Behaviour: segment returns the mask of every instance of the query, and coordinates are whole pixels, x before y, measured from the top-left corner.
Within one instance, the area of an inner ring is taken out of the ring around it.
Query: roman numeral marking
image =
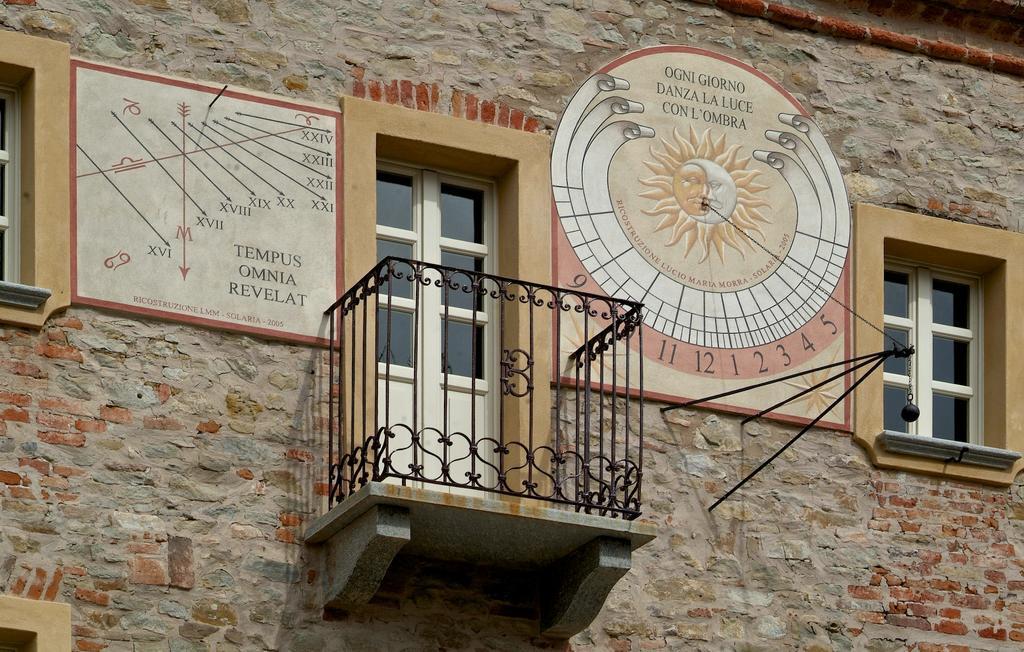
[[[208,228],[216,230],[223,230],[224,223],[222,219],[216,219],[199,216],[197,219],[196,226]]]
[[[334,182],[331,180],[312,177],[307,177],[307,187],[316,189],[329,190],[334,190]]]
[[[171,258],[171,247],[148,246],[148,255],[159,257]]]
[[[302,133],[302,140],[304,141],[323,144],[331,144],[333,141],[333,134],[304,129]]]
[[[275,199],[277,199],[277,206],[287,208],[295,208],[294,203],[294,199],[280,196]]]
[[[222,201],[221,200],[219,210],[226,213],[243,216],[251,216],[251,209],[250,207],[234,204]]]
[[[315,153],[303,152],[303,163],[308,163],[328,167],[334,167],[333,157]]]

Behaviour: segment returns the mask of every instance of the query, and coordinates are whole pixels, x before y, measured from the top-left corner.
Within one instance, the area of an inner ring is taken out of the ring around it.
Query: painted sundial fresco
[[[77,61],[73,63],[73,111],[72,158],[74,186],[73,245],[74,301],[307,342],[323,337],[323,310],[337,298],[340,288],[339,111],[231,89]]]
[[[764,74],[739,61],[709,51],[683,46],[664,46],[637,51],[617,59],[589,77],[569,100],[556,131],[552,152],[556,274],[559,284],[644,302],[645,389],[650,396],[674,402],[705,397],[807,370],[807,374],[737,395],[711,405],[744,413],[756,413],[843,370],[812,371],[846,359],[851,348],[849,285],[850,210],[839,166],[818,126],[793,96]],[[841,395],[847,381],[839,377],[769,415],[802,423],[815,417]],[[849,428],[850,405],[839,401],[821,422],[832,427]]]

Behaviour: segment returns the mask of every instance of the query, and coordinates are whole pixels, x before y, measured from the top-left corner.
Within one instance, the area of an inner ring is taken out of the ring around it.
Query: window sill
[[[52,294],[51,290],[22,284],[0,281],[0,305],[36,310],[42,306]]]
[[[950,463],[974,465],[1008,471],[1023,456],[1017,452],[979,445],[895,432],[886,430],[879,433],[878,440],[887,452],[942,460]]]

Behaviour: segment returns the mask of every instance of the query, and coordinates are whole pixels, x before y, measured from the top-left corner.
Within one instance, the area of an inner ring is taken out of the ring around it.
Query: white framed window
[[[18,103],[16,93],[11,89],[0,87],[0,281],[17,282],[20,263],[19,248],[19,210],[18,137]]]
[[[969,443],[982,444],[982,316],[979,279],[952,272],[895,261],[886,261],[884,284],[884,324],[886,334],[902,344],[914,346],[916,353],[910,359],[910,373],[906,359],[890,358],[884,363],[884,428],[888,430]],[[900,414],[907,401],[908,390],[912,390],[914,401],[921,409],[920,419],[913,423],[905,423]]]
[[[391,164],[380,164],[377,175],[377,260],[392,256],[478,272],[492,273],[496,266],[492,247],[494,228],[494,196],[492,184],[485,181]],[[422,318],[421,329],[427,332],[423,360],[439,359],[437,369],[428,363],[426,372],[448,373],[456,384],[471,378],[486,382],[482,355],[472,356],[472,329],[477,330],[475,347],[481,352],[487,343],[484,334],[489,318],[483,300],[461,291],[445,291],[425,285],[420,292]],[[414,289],[409,282],[396,282],[391,289],[392,315],[392,338],[391,365],[412,367],[411,316],[415,308]],[[447,344],[447,356],[443,351],[436,356],[429,349],[434,343]],[[395,311],[410,315],[409,321],[396,324]],[[469,284],[469,277],[456,277],[454,281]],[[384,351],[379,351],[378,362],[383,362]],[[443,342],[445,329],[449,335]]]
[[[379,390],[388,396],[377,419],[386,424],[414,424],[419,432],[463,433],[476,438],[494,436],[498,428],[498,363],[497,302],[492,298],[452,288],[441,283],[437,270],[423,270],[428,284],[392,279],[379,298],[377,318],[377,365]],[[379,164],[376,185],[377,206],[376,243],[378,262],[389,255],[453,268],[486,273],[496,271],[495,222],[496,204],[494,186],[488,181],[392,164]],[[424,436],[421,445],[437,454],[421,456],[425,477],[438,476],[442,453],[437,437]],[[453,473],[464,474],[469,464],[468,440],[460,439],[449,445],[450,460],[463,460]],[[454,284],[469,288],[472,278],[456,273],[449,280]],[[409,465],[409,451],[391,457],[399,469]],[[395,271],[407,274],[413,269],[398,264]],[[482,469],[487,479],[492,471]]]

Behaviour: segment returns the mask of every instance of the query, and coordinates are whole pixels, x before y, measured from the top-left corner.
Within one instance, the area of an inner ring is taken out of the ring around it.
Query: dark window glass
[[[936,323],[965,328],[970,328],[969,315],[970,287],[964,284],[936,279],[933,283],[932,297],[933,321]]]
[[[377,361],[408,367],[413,367],[413,314],[393,309],[389,311],[381,307],[377,313]]]
[[[967,442],[969,425],[968,416],[969,400],[933,393],[933,430],[932,435],[938,438],[963,442]]]
[[[0,280],[5,280],[5,240],[6,232],[0,229]]]
[[[378,171],[376,188],[377,214],[377,224],[408,230],[413,230],[412,179],[406,176]]]
[[[6,138],[7,126],[7,104],[5,98],[0,98],[0,150],[6,150],[7,144]]]
[[[377,258],[378,262],[388,256],[393,256],[408,259],[413,259],[413,244],[377,239]],[[392,278],[383,290],[395,296],[412,298],[412,286],[411,281],[404,279]],[[414,271],[410,265],[402,263],[396,263],[394,267],[394,273],[407,277]]]
[[[897,386],[885,385],[884,390],[883,401],[884,429],[897,432],[908,432],[908,424],[902,419],[901,411],[907,403],[907,394],[905,389]]]
[[[477,243],[483,243],[483,191],[465,188],[447,184],[441,184],[441,233],[443,237]]]
[[[442,290],[442,300],[452,307],[468,309],[482,309],[482,297],[473,291],[472,284],[474,279],[471,275],[454,272],[449,277],[451,282],[446,293]],[[444,251],[442,251],[442,265],[459,269],[479,272],[483,272],[483,259],[473,256]],[[453,289],[452,285],[459,286]]]
[[[964,385],[969,384],[969,373],[968,369],[969,359],[969,346],[968,342],[956,341],[945,337],[933,336],[933,380]]]
[[[907,375],[907,359],[893,356],[886,359],[883,366],[884,373],[886,372],[903,375]],[[896,328],[886,327],[884,332],[893,339],[886,338],[886,346],[891,348],[893,344],[893,340],[899,341],[900,346],[907,347],[909,340],[909,335],[908,331]]]
[[[909,317],[909,278],[907,273],[886,270],[884,274],[884,314],[893,316],[904,317]]]
[[[442,320],[442,340],[447,335],[447,349],[442,348],[442,368],[451,374],[469,377],[473,375],[477,378],[483,378],[483,356],[484,330],[483,326],[477,326],[475,336],[473,337],[473,327],[470,323],[457,322],[453,320]],[[444,332],[447,325],[447,333]]]

